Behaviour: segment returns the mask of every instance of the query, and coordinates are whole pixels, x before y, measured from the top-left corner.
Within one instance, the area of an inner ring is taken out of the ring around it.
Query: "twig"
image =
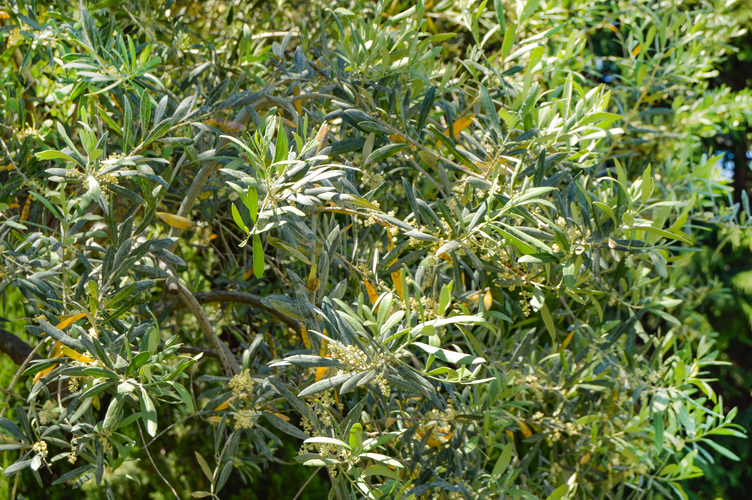
[[[419,170],[424,176],[428,180],[436,187],[441,194],[444,199],[448,198],[445,192],[444,193],[443,187],[414,160],[415,158],[407,157],[409,162]]]
[[[252,40],[256,40],[266,38],[279,37],[283,37],[288,35],[289,31],[271,31],[273,32],[259,33],[261,34],[252,35]],[[295,27],[292,31],[292,36],[296,36],[300,34],[298,33]]]
[[[317,474],[321,469],[323,467],[318,467],[301,487],[295,496],[292,500],[297,500],[310,482]]]
[[[8,157],[9,161],[14,168],[14,171],[20,174],[24,180],[25,183],[28,184],[29,180],[23,172],[19,169],[14,160],[6,144],[2,138],[0,138],[0,142],[5,152]]]
[[[166,478],[165,478],[157,467],[148,449],[148,446],[145,441],[139,420],[136,421],[138,428],[139,432],[144,448],[143,448],[147,455],[152,465],[159,476],[168,486],[177,499],[180,500],[180,498],[175,490]]]
[[[0,392],[19,400],[23,400],[24,398],[5,388],[0,387]]]
[[[21,365],[19,367],[13,379],[7,389],[9,391],[11,391],[18,381],[19,378],[30,362],[44,343],[45,342],[40,342],[28,355]],[[0,418],[2,418],[9,407],[10,406],[5,406],[0,413]]]
[[[17,472],[15,479],[11,495],[11,500],[15,500],[16,498],[17,493],[17,489],[19,482],[21,474]]]
[[[267,94],[264,94],[264,98],[271,103],[273,103],[283,107],[292,117],[300,118],[300,117],[288,99],[283,98]]]
[[[337,97],[331,94],[327,94],[314,92],[302,94],[288,98],[287,101],[290,103],[294,103],[301,100],[314,99],[325,99],[330,100],[337,99]]]
[[[211,412],[200,411],[189,415],[175,422],[154,436],[147,445],[148,447],[152,444],[164,434],[174,427],[192,418],[200,416]]]

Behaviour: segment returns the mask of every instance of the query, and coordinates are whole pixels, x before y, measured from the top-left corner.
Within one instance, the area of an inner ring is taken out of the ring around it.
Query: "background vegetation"
[[[747,137],[750,97],[742,68],[749,61],[745,3],[625,0],[597,2],[294,2],[60,2],[4,3],[0,135],[4,167],[0,177],[0,289],[3,295],[2,367],[2,496],[67,498],[80,487],[88,498],[491,498],[735,497],[744,492],[749,424],[749,333],[752,322]]]

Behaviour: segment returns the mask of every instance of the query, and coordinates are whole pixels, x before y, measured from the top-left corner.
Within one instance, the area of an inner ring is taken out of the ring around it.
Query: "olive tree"
[[[711,327],[693,308],[713,287],[696,288],[687,269],[697,231],[712,224],[746,228],[751,213],[746,196],[735,206],[703,140],[750,105],[748,95],[710,87],[715,65],[740,34],[727,1],[625,0],[606,2],[478,1],[309,3],[60,2],[8,2],[5,8],[0,130],[6,172],[0,175],[2,296],[24,309],[26,340],[3,330],[0,347],[20,367],[6,393],[0,448],[18,457],[3,473],[78,486],[90,481],[105,488],[129,479],[122,466],[142,453],[176,497],[220,497],[232,473],[248,479],[277,458],[284,441],[300,446],[296,461],[329,477],[332,498],[686,498],[680,482],[702,474],[696,463],[734,455],[711,440],[713,435],[744,435],[709,384],[707,367],[717,363]],[[152,443],[179,439],[173,431],[189,424],[209,440],[214,451],[187,457],[207,477],[170,484],[151,456]]]

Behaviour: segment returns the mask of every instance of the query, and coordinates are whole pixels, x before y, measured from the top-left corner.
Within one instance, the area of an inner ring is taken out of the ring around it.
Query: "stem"
[[[179,496],[175,490],[166,478],[165,478],[157,467],[149,451],[143,435],[141,427],[140,422],[136,421],[141,439],[144,446],[143,448],[147,455],[153,467],[159,476],[168,486],[177,499],[180,500]]]
[[[45,342],[40,342],[28,355],[19,368],[15,374],[13,379],[6,390],[11,391],[18,381],[22,373],[23,373],[30,362],[44,343]],[[0,418],[2,418],[9,407],[10,406],[5,406],[0,412]]]
[[[292,500],[297,500],[310,482],[316,475],[321,469],[323,467],[318,467],[308,479],[302,486]]]

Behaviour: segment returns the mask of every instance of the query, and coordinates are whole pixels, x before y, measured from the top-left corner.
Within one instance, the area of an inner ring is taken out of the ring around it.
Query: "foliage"
[[[745,436],[708,383],[707,367],[718,363],[713,331],[697,310],[705,296],[689,272],[698,230],[709,224],[748,229],[750,204],[727,202],[729,190],[701,145],[728,117],[742,112],[749,97],[707,85],[739,32],[724,1],[502,2],[445,1],[406,5],[381,0],[331,8],[323,2],[234,4],[11,3],[6,10],[1,146],[9,165],[2,177],[2,290],[23,293],[27,332],[44,356],[24,366],[19,398],[3,410],[4,450],[19,454],[4,475],[58,473],[52,484],[105,486],[136,478],[133,458],[142,451],[156,469],[151,443],[180,439],[186,429],[206,437],[209,447],[187,446],[192,468],[205,474],[173,482],[156,470],[176,497],[219,497],[232,475],[248,482],[277,459],[285,443],[296,442],[298,463],[326,472],[335,498],[560,498],[686,497],[680,482],[698,475],[714,454],[736,458],[712,436]],[[280,26],[280,18],[295,18],[295,26]]]

